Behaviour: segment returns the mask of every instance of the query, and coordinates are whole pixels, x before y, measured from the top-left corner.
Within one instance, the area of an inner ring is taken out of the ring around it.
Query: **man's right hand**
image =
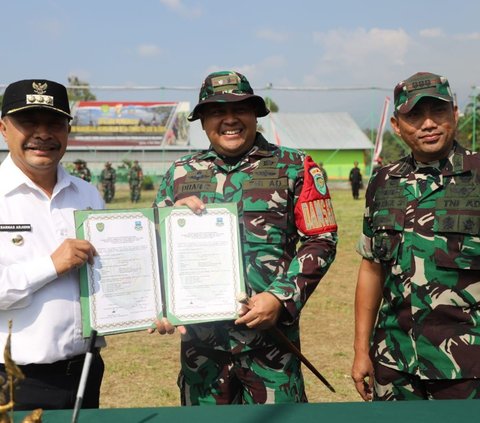
[[[351,374],[356,389],[364,401],[371,401],[373,397],[374,372],[372,363],[368,354],[369,353],[356,353],[354,359]]]
[[[196,196],[191,196],[177,200],[174,204],[174,206],[186,206],[190,208],[190,210],[199,215],[205,210],[205,204]]]
[[[56,269],[57,275],[61,275],[75,268],[79,268],[87,262],[93,265],[93,257],[97,254],[95,249],[91,243],[85,240],[73,239],[65,239],[59,247],[52,253],[51,258]]]
[[[152,334],[153,333],[154,333],[156,329],[160,335],[170,334],[174,333],[176,328],[177,328],[180,334],[184,335],[186,334],[186,330],[185,326],[180,326],[176,327],[169,322],[167,318],[163,317],[161,320],[157,319],[152,326],[148,329],[148,333]]]

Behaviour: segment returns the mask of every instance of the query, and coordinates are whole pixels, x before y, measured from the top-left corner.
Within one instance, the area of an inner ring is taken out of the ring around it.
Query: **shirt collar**
[[[389,172],[390,176],[399,177],[407,177],[412,172],[422,167],[431,167],[438,168],[444,176],[448,176],[463,173],[472,169],[466,167],[463,158],[466,152],[465,148],[464,148],[455,141],[454,142],[453,146],[449,153],[448,158],[425,164],[424,163],[420,164],[414,159],[412,154],[405,157],[392,166]]]

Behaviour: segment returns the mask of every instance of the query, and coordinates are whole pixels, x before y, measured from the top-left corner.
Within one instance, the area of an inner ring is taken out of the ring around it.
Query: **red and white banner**
[[[390,97],[387,96],[385,99],[384,105],[379,125],[377,131],[375,145],[373,155],[373,163],[378,163],[383,145],[383,135],[386,123],[388,110],[390,102]]]
[[[270,115],[270,119],[271,127],[273,135],[276,145],[280,146],[281,144],[280,138],[275,125],[273,118],[273,113],[268,114]]]

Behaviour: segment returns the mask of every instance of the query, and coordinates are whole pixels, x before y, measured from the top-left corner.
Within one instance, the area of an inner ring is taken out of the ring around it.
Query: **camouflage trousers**
[[[271,404],[307,402],[304,386],[303,376],[301,372],[300,363],[296,356],[275,346],[252,350],[236,354],[226,351],[200,347],[187,343],[182,343],[181,350],[181,369],[178,382],[181,394],[181,405],[262,404]]]
[[[135,203],[139,201],[141,196],[141,184],[139,183],[131,183],[130,186],[130,194],[131,202]]]
[[[422,379],[418,376],[403,372],[380,365],[375,365],[374,401],[416,400],[441,399],[480,399],[480,379],[445,379],[431,380]]]
[[[113,199],[115,194],[115,184],[111,182],[107,182],[103,184],[103,191],[104,197],[103,195],[104,200],[106,203],[110,203]]]

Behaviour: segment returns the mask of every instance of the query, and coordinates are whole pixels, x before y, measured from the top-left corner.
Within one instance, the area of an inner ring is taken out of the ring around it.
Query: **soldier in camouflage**
[[[87,166],[87,164],[84,160],[80,159],[78,159],[73,162],[75,166],[71,175],[76,176],[88,182],[92,181],[91,180],[91,173]]]
[[[141,194],[141,188],[143,180],[143,171],[137,160],[135,160],[132,165],[129,171],[128,178],[129,185],[130,189],[130,197],[132,203],[136,203],[140,200]]]
[[[393,129],[411,149],[411,155],[379,169],[370,182],[367,190],[363,232],[358,249],[363,257],[358,276],[355,304],[355,356],[351,375],[363,400],[459,399],[480,398],[480,157],[461,147],[455,140],[458,112],[447,79],[431,73],[417,73],[396,86],[394,92],[395,111],[391,121]]]
[[[100,177],[100,183],[102,184],[104,201],[107,203],[111,203],[115,195],[116,171],[112,166],[111,162],[106,162],[104,168],[101,172]]]
[[[306,397],[299,359],[284,346],[269,336],[267,329],[275,325],[299,347],[299,319],[301,310],[334,259],[336,248],[336,225],[329,193],[320,170],[312,160],[298,151],[269,144],[256,129],[256,119],[269,113],[262,98],[255,95],[247,79],[237,72],[225,71],[210,74],[201,86],[199,103],[188,118],[192,121],[199,119],[211,143],[211,149],[181,158],[170,167],[161,184],[156,200],[158,206],[186,205],[196,212],[201,213],[205,203],[236,202],[240,218],[247,290],[252,298],[238,320],[192,325],[181,329],[181,370],[178,381],[182,405],[306,402]],[[174,327],[165,319],[156,322],[159,333],[173,333]]]

